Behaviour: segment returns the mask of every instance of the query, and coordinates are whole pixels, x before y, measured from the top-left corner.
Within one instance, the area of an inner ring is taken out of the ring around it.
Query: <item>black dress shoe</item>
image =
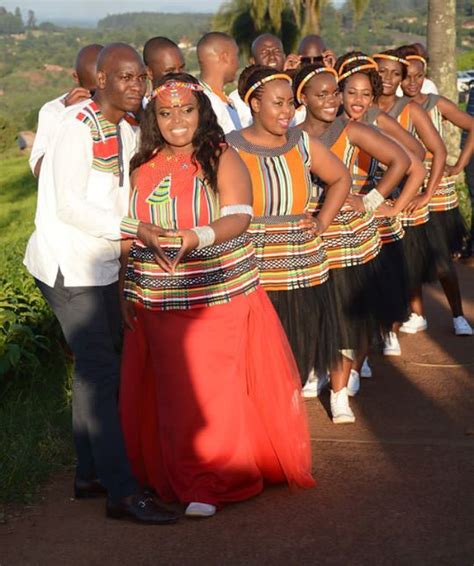
[[[91,499],[105,496],[107,495],[107,491],[98,479],[86,480],[80,479],[76,477],[74,481],[74,497],[77,499]]]
[[[145,524],[154,524],[158,525],[175,523],[179,518],[176,514],[168,510],[159,507],[153,497],[148,493],[133,494],[130,498],[126,498],[115,504],[109,500],[107,501],[106,514],[109,518],[129,520]]]

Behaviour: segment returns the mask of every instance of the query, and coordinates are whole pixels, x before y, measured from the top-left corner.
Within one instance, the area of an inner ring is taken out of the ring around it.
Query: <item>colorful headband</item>
[[[284,73],[276,73],[278,74],[273,74],[263,78],[252,85],[247,91],[244,97],[244,102],[249,106],[249,99],[252,93],[260,87],[269,82],[275,80],[282,79],[287,80],[292,85],[292,80],[290,76]]]
[[[341,75],[339,75],[338,81],[340,82],[352,75],[364,70],[366,70],[373,69],[378,70],[378,65],[374,62],[358,66],[352,69]]]
[[[423,65],[425,72],[427,68],[427,60],[423,57],[419,55],[409,55],[405,57],[407,61],[414,60],[420,61],[424,64]]]
[[[314,70],[307,74],[301,81],[297,89],[295,96],[297,102],[301,104],[301,94],[303,89],[308,82],[315,76],[324,72],[326,72],[334,75],[338,82],[338,75],[336,71],[331,67],[321,67]]]
[[[375,60],[368,56],[364,55],[357,55],[359,56],[354,56],[344,61],[341,65],[339,69],[339,75],[341,74],[344,67],[351,63],[355,61],[367,61],[374,65],[376,68],[377,66],[377,62],[376,64]]]
[[[378,59],[382,59],[395,61],[402,64],[407,66],[409,65],[409,61],[408,60],[394,55],[379,53],[372,55],[373,60]]]
[[[150,97],[150,100],[158,97],[163,104],[168,104],[172,107],[178,107],[190,101],[193,92],[200,92],[204,91],[204,87],[199,84],[171,80],[160,86],[153,91]]]

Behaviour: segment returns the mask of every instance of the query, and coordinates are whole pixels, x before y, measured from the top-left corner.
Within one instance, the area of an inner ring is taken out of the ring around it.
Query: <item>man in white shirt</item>
[[[97,89],[93,98],[71,108],[65,112],[45,155],[39,180],[38,202],[35,223],[36,229],[29,241],[24,262],[58,319],[75,359],[72,396],[73,412],[73,431],[77,460],[74,488],[76,498],[94,497],[107,492],[107,515],[114,518],[126,518],[145,523],[161,524],[176,521],[174,515],[158,508],[154,500],[140,489],[129,468],[118,415],[117,400],[119,384],[121,323],[117,280],[121,237],[137,235],[147,245],[159,253],[154,244],[161,231],[158,227],[127,218],[130,188],[129,179],[129,161],[135,149],[135,135],[132,128],[123,118],[127,112],[134,112],[140,106],[146,84],[146,72],[142,61],[134,49],[124,44],[112,44],[102,50],[97,63]]]
[[[219,124],[226,134],[242,127],[237,110],[229,98],[225,95],[224,90],[225,85],[234,81],[239,67],[239,49],[234,39],[226,34],[219,32],[211,32],[204,35],[197,44],[197,55],[201,73],[200,82],[204,87],[204,91],[210,100]]]
[[[84,47],[79,51],[76,58],[74,70],[72,75],[74,80],[78,85],[66,93],[57,98],[46,103],[41,108],[39,113],[37,130],[29,160],[30,167],[35,177],[39,176],[42,160],[46,151],[47,145],[52,138],[58,123],[65,108],[73,105],[90,98],[93,94],[96,88],[97,81],[96,76],[97,57],[104,46],[97,44],[92,44]]]

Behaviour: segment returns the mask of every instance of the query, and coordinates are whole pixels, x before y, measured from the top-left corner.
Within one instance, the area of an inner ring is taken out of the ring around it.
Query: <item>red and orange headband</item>
[[[170,80],[155,89],[151,94],[150,99],[158,98],[161,104],[172,107],[179,107],[191,103],[193,96],[193,92],[200,92],[204,91],[204,87],[199,84]]]
[[[400,57],[394,55],[381,53],[378,53],[371,56],[374,60],[377,59],[382,59],[394,61],[402,64],[407,66],[409,65],[409,61],[407,59]]]

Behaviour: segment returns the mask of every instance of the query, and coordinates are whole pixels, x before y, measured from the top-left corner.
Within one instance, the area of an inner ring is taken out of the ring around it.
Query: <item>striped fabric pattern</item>
[[[253,207],[255,214],[248,231],[252,238],[256,254],[261,283],[267,291],[286,291],[300,288],[311,287],[324,283],[328,278],[328,266],[325,249],[321,237],[312,235],[298,226],[298,222],[303,219],[311,198],[311,188],[309,138],[307,134],[295,128],[289,131],[287,144],[278,148],[264,148],[251,144],[238,131],[227,135],[227,142],[236,149],[247,166],[251,177],[254,200]]]
[[[80,110],[76,118],[90,128],[93,144],[93,156],[92,169],[102,172],[109,173],[119,176],[120,172],[120,165],[119,160],[120,146],[118,125],[109,122],[104,116],[96,104],[93,101]]]
[[[403,128],[419,139],[410,115],[410,100],[404,97],[399,102],[400,104],[395,103],[394,109],[396,113],[389,112],[389,114],[397,120]],[[415,226],[424,224],[429,221],[429,205],[426,205],[409,214],[402,212],[399,217],[403,227]],[[419,190],[419,194],[424,193],[424,185]]]
[[[459,202],[455,184],[455,179],[449,177],[443,176],[430,201],[429,206],[430,212],[442,212],[459,207]],[[433,124],[443,139],[443,117],[438,107],[435,103],[428,111]],[[428,173],[431,169],[433,155],[427,151],[424,164]],[[427,102],[431,100],[429,98]],[[426,188],[426,179],[425,186]]]
[[[363,214],[343,208],[336,216],[322,236],[327,252],[330,269],[336,269],[355,266],[364,264],[374,259],[380,251],[382,243],[373,214],[368,212]],[[361,166],[371,167],[366,155],[359,157],[360,150],[350,142],[345,129],[348,122],[342,118],[335,121],[321,140],[344,163],[351,173],[354,181],[354,175],[361,175]],[[324,193],[318,180],[314,179],[312,200],[310,208],[316,216],[324,201]],[[363,183],[358,184],[354,182],[351,191],[357,193],[363,188]]]
[[[162,270],[158,265],[151,250],[145,247],[139,242],[134,242],[129,257],[125,277],[125,295],[128,300],[140,303],[146,308],[156,310],[184,310],[227,303],[236,295],[253,293],[259,282],[259,277],[255,255],[249,234],[242,234],[241,236],[217,245],[210,246],[190,252],[182,262],[178,265],[174,274],[170,274]],[[180,239],[161,238],[160,244],[164,252],[172,259],[176,256],[181,245]]]
[[[262,286],[269,291],[289,290],[319,285],[327,281],[329,275],[326,251],[321,237],[311,235],[308,231],[304,231],[299,228],[298,223],[305,215],[296,215],[291,219],[285,216],[263,217],[257,217],[253,219],[248,231],[252,238]]]
[[[256,289],[259,279],[256,259],[250,236],[246,233],[226,242],[191,251],[181,261],[172,275],[164,271],[158,265],[151,250],[138,241],[134,242],[128,260],[125,279],[125,294],[128,299],[142,304],[145,308],[157,310],[183,310],[226,303],[239,294],[248,294]],[[218,194],[204,181],[199,167],[193,162],[190,154],[181,154],[176,157],[163,155],[160,151],[149,161],[138,168],[135,177],[130,206],[130,217],[155,224],[167,229],[187,229],[208,224],[219,217],[220,209]],[[160,246],[172,260],[181,248],[181,238],[159,237]]]

